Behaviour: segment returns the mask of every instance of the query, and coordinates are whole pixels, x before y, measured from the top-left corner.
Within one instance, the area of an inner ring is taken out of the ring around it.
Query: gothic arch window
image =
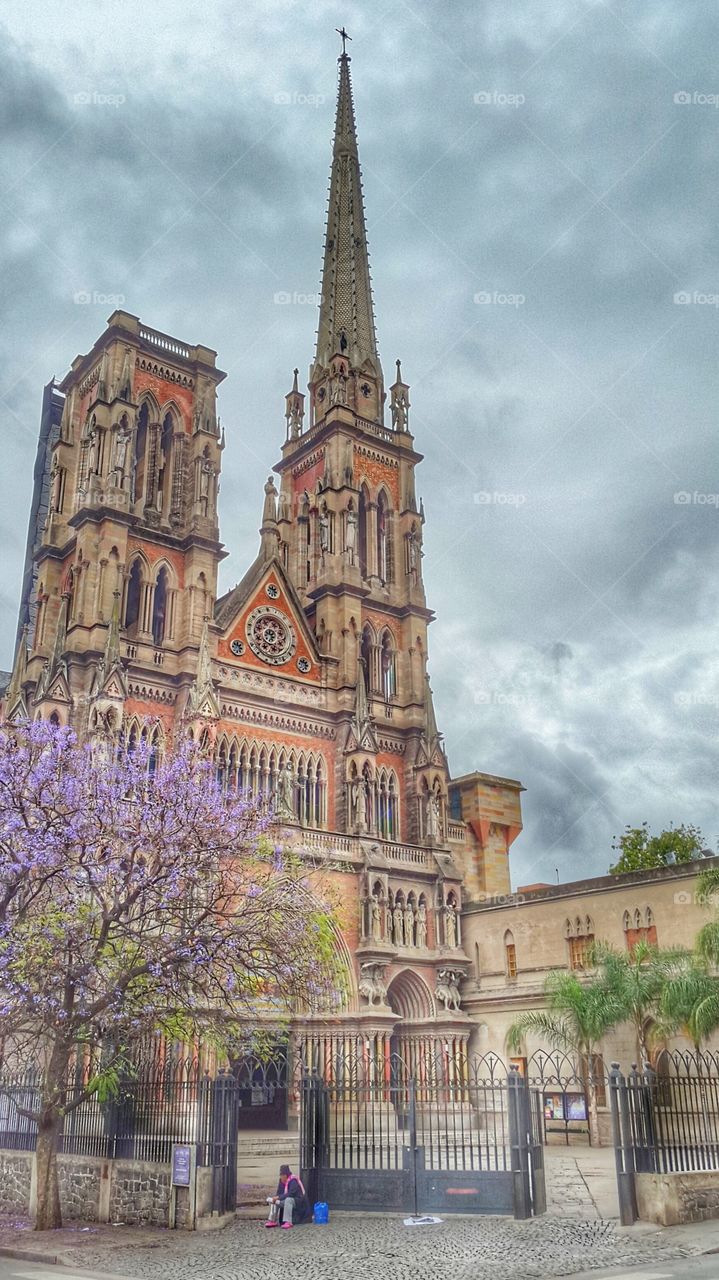
[[[390,583],[394,581],[392,510],[386,493],[383,488],[379,494],[377,509],[377,574],[384,583]]]
[[[317,764],[315,783],[315,806],[316,820],[315,825],[321,828],[325,827],[327,823],[327,794],[326,771],[325,765],[323,757],[320,757]]]
[[[368,517],[369,495],[365,485],[362,485],[359,495],[358,508],[358,550],[360,571],[363,578],[367,578],[368,572]]]
[[[223,793],[227,793],[228,783],[228,750],[226,740],[223,738],[218,747],[216,757],[216,782],[218,787]]]
[[[396,775],[393,770],[389,776],[387,798],[387,838],[391,840],[398,840],[400,837],[399,822],[399,808],[398,787]]]
[[[237,742],[234,738],[229,749],[228,766],[228,791],[234,793],[239,790],[238,772],[239,770],[239,750]]]
[[[394,647],[393,638],[389,630],[385,630],[382,638],[380,654],[380,659],[382,686],[382,690],[385,701],[389,702],[395,697],[397,689],[396,664],[396,652]]]
[[[141,406],[138,415],[132,471],[131,502],[141,501],[144,495],[146,471],[147,443],[149,420],[149,405],[146,399]]]
[[[152,616],[152,631],[153,643],[158,647],[162,645],[166,636],[168,599],[168,585],[169,575],[167,569],[163,566],[158,573],[154,588]]]
[[[169,506],[169,493],[172,481],[172,449],[175,426],[175,419],[171,410],[165,414],[162,424],[160,439],[160,452],[157,485],[157,509],[161,512],[167,513]]]
[[[55,711],[53,711],[50,716],[49,721],[54,727],[60,727],[60,719],[58,713]]]
[[[240,750],[237,780],[237,788],[240,793],[246,793],[250,787],[250,767],[249,748],[247,743],[243,742]]]
[[[368,622],[363,628],[360,645],[360,656],[362,660],[366,688],[368,693],[375,688],[374,667],[374,660],[376,645],[374,632]]]
[[[134,637],[141,628],[141,622],[140,618],[143,592],[143,566],[140,558],[136,557],[132,564],[127,583],[124,622],[125,629],[130,637]]]
[[[137,720],[133,718],[127,727],[125,736],[126,748],[127,754],[132,754],[136,750],[140,740],[140,729]]]
[[[518,971],[517,962],[515,941],[511,931],[507,930],[504,935],[505,971],[507,978],[511,981],[516,980]]]
[[[643,910],[637,907],[633,911],[625,910],[623,914],[623,927],[626,947],[631,953],[640,941],[654,946],[658,945],[657,931],[652,909],[647,905]]]
[[[148,774],[153,777],[162,758],[162,749],[163,743],[161,727],[157,725],[149,736],[148,759]]]

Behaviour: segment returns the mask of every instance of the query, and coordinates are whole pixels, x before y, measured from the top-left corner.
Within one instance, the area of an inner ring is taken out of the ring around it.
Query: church
[[[440,1053],[460,1070],[475,1023],[464,1005],[474,962],[464,935],[463,905],[509,892],[508,849],[521,830],[520,783],[478,771],[453,779],[435,713],[428,666],[429,609],[423,582],[424,512],[416,497],[415,470],[422,460],[412,433],[410,390],[397,359],[388,388],[377,347],[349,55],[341,53],[317,341],[304,392],[296,369],[283,405],[278,387],[278,457],[256,505],[261,512],[259,554],[230,592],[217,596],[218,565],[228,553],[219,538],[218,487],[224,449],[241,448],[241,434],[221,429],[216,396],[224,377],[212,349],[161,333],[128,312],[116,310],[90,351],[75,358],[67,375],[45,391],[14,668],[3,702],[6,717],[48,718],[86,737],[122,738],[128,747],[144,738],[157,753],[178,733],[192,734],[211,754],[220,784],[229,790],[260,794],[272,805],[278,836],[331,878],[340,904],[337,947],[344,975],[340,1001],[332,1013],[296,1015],[292,1031],[317,1061],[360,1038],[378,1068],[398,1046],[419,1070],[424,1057]]]

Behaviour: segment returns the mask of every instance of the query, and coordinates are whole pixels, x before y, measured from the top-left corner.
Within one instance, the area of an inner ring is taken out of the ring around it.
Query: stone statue
[[[209,458],[204,458],[201,464],[199,482],[199,499],[203,516],[208,516],[209,512],[209,504],[211,485],[211,481],[214,473],[212,464]]]
[[[319,521],[319,535],[320,547],[323,557],[329,548],[329,542],[330,520],[326,507],[324,507],[320,514]]]
[[[372,922],[371,933],[373,941],[382,941],[382,909],[380,901],[374,893],[371,899],[371,920]]]
[[[404,946],[404,931],[403,926],[404,920],[402,907],[399,903],[395,905],[393,914],[394,924],[394,942],[396,946]]]
[[[61,470],[59,464],[57,454],[54,455],[51,473],[51,485],[49,507],[50,513],[59,511]]]
[[[279,774],[277,797],[276,816],[281,819],[294,820],[296,815],[295,804],[294,770],[289,760]]]
[[[427,944],[427,916],[425,904],[421,901],[418,908],[417,922],[416,944],[418,948],[425,948]]]
[[[361,963],[358,987],[359,991],[367,1000],[370,1005],[374,1004],[383,1005],[386,1000],[386,985],[384,979],[385,966],[374,962]]]
[[[350,564],[354,565],[355,561],[355,553],[357,542],[357,530],[358,524],[357,515],[353,507],[348,507],[346,515],[346,526],[345,549],[349,559]]]
[[[412,906],[408,901],[405,909],[404,916],[404,929],[405,945],[410,947],[414,945],[414,930],[415,918]]]
[[[367,797],[364,782],[360,780],[357,784],[356,800],[357,804],[357,820],[359,832],[363,833],[367,831]]]
[[[408,573],[416,583],[417,578],[417,574],[419,551],[417,533],[413,526],[407,538],[408,562]]]
[[[408,403],[406,395],[403,389],[399,389],[393,396],[391,404],[392,423],[394,431],[401,432],[406,431],[407,425],[407,419]]]
[[[88,480],[96,473],[98,453],[98,434],[93,426],[89,432],[87,438],[87,468],[86,473]]]
[[[456,909],[452,903],[449,903],[446,908],[445,927],[446,944],[451,950],[457,947],[457,920]]]
[[[126,423],[117,427],[115,438],[113,456],[113,468],[116,485],[121,488],[124,480],[127,462],[127,456],[129,444],[132,433],[131,429]]]
[[[435,793],[430,793],[427,797],[426,820],[427,818],[427,836],[435,839],[439,837],[439,803]]]
[[[445,1012],[459,1012],[461,1002],[459,990],[459,975],[457,971],[449,969],[440,969],[438,972],[435,993],[436,999],[444,1004]]]

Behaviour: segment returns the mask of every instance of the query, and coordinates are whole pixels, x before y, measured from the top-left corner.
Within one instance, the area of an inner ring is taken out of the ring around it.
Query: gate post
[[[507,1089],[510,1151],[514,1194],[514,1215],[518,1220],[531,1217],[532,1210],[530,1164],[531,1120],[529,1112],[529,1095],[527,1081],[520,1075],[516,1064],[512,1064],[507,1080]]]
[[[325,1116],[325,1089],[323,1081],[318,1077],[304,1075],[301,1082],[300,1141],[300,1162],[301,1174],[311,1202],[317,1200],[321,1195],[320,1178],[320,1169],[323,1163],[323,1152],[326,1131]]]
[[[409,1133],[410,1149],[409,1156],[410,1160],[411,1194],[414,1217],[418,1216],[417,1158],[416,1098],[416,1081],[413,1075],[409,1078]]]
[[[629,1111],[629,1102],[626,1082],[620,1070],[619,1063],[612,1061],[609,1077],[612,1133],[614,1148],[621,1225],[631,1226],[638,1219],[635,1179],[635,1157]]]

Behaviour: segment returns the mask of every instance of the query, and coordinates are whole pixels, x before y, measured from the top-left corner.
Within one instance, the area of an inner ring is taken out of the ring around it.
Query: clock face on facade
[[[245,630],[248,643],[253,653],[264,662],[273,665],[283,665],[294,655],[297,644],[297,637],[290,620],[280,609],[267,605],[254,609],[247,618]]]

